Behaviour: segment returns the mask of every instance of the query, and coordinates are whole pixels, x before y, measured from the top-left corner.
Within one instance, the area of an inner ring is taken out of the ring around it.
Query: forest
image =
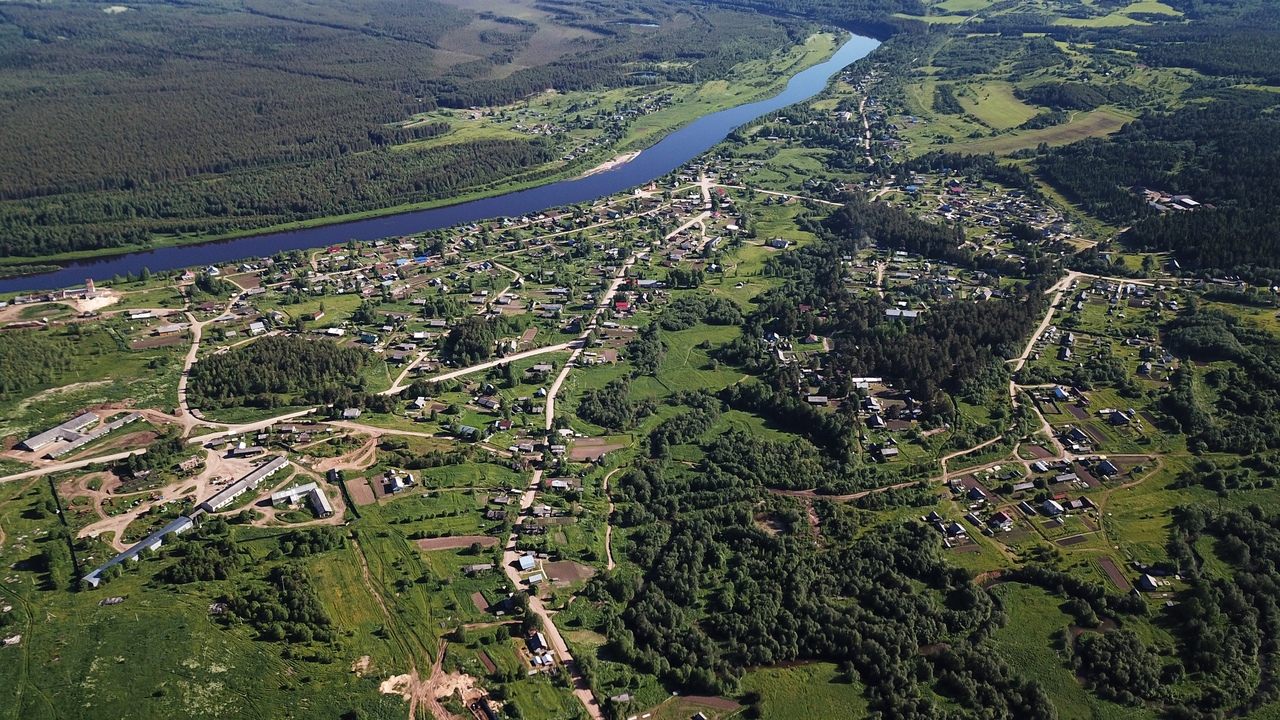
[[[633,400],[631,396],[629,380],[623,378],[611,382],[603,388],[586,390],[581,396],[576,412],[578,416],[587,421],[615,431],[627,430],[656,411],[655,403],[650,399]]]
[[[326,390],[362,387],[361,371],[369,361],[369,354],[361,348],[342,346],[326,340],[317,340],[296,336],[269,336],[229,352],[210,356],[197,362],[190,371],[189,395],[192,406],[208,409],[242,406],[273,407],[297,402],[320,401]]]
[[[842,256],[872,245],[886,249],[902,250],[971,267],[991,264],[960,248],[960,229],[925,223],[894,207],[856,200],[839,209],[816,228],[824,240],[769,259],[765,273],[785,281],[758,298],[758,308],[748,316],[743,337],[720,352],[721,358],[749,368],[766,362],[764,346],[751,339],[773,332],[786,337],[802,337],[811,333],[832,337],[836,348],[826,362],[823,392],[840,398],[851,390],[849,378],[870,375],[886,375],[899,378],[929,416],[948,418],[952,410],[948,393],[960,393],[964,384],[994,362],[1014,356],[1047,307],[1043,290],[1052,280],[1051,273],[1013,287],[1006,297],[978,303],[941,300],[933,303],[917,320],[907,323],[885,317],[886,303],[877,297],[855,297],[844,290]],[[1030,268],[998,266],[1030,275]],[[781,389],[789,383],[775,379],[775,386]]]
[[[1193,449],[1248,455],[1280,447],[1280,361],[1280,341],[1268,332],[1248,327],[1231,315],[1215,310],[1192,308],[1192,312],[1184,314],[1166,324],[1164,329],[1170,348],[1194,362],[1215,363],[1202,377],[1192,363],[1184,364],[1175,373],[1161,398],[1161,408],[1170,418],[1174,427],[1192,438]]]
[[[324,0],[301,7],[276,0],[255,0],[239,7],[201,1],[178,4],[151,2],[108,16],[97,5],[6,3],[0,13],[0,185],[0,256],[27,257],[144,245],[166,235],[208,236],[453,196],[501,181],[543,177],[531,171],[559,157],[541,140],[478,138],[421,149],[410,144],[450,132],[448,122],[404,124],[413,114],[446,107],[507,104],[550,87],[565,90],[617,87],[656,79],[683,82],[721,77],[734,65],[802,40],[813,28],[804,22],[660,2],[648,10],[666,21],[656,33],[613,22],[634,13],[623,3],[558,4],[545,7],[553,35],[575,28],[589,37],[539,50],[535,60],[512,72],[511,66],[540,30],[539,23],[500,16],[509,31],[479,33],[478,60],[450,63],[439,46],[485,17],[444,3],[379,0],[354,6]]]
[[[1123,238],[1137,251],[1172,251],[1184,262],[1204,272],[1257,273],[1263,277],[1276,277],[1279,254],[1280,221],[1273,210],[1280,201],[1280,182],[1272,170],[1280,159],[1280,120],[1274,111],[1280,101],[1273,93],[1242,90],[1214,91],[1211,102],[1190,105],[1168,114],[1149,113],[1108,139],[1091,139],[1056,149],[1036,159],[1040,170],[1052,184],[1090,212],[1112,224],[1134,223]],[[1156,213],[1133,189],[1136,185],[1189,195],[1212,208],[1190,213]]]
[[[0,342],[0,400],[24,396],[32,389],[55,384],[62,373],[73,367],[73,350],[71,342],[57,337],[46,331],[26,330],[10,330],[5,333],[4,342]]]
[[[475,364],[494,356],[498,338],[510,334],[519,334],[530,320],[527,316],[489,318],[473,315],[468,315],[453,325],[445,339],[443,348],[445,356],[450,358],[463,365]]]
[[[1173,608],[1173,624],[1179,639],[1179,661],[1185,672],[1198,679],[1192,694],[1180,698],[1186,705],[1205,712],[1247,713],[1277,699],[1273,658],[1278,649],[1276,643],[1280,633],[1280,611],[1274,590],[1280,580],[1275,569],[1280,556],[1280,518],[1255,506],[1236,511],[1217,512],[1203,507],[1185,506],[1174,510],[1168,553],[1191,586],[1186,597]],[[1231,567],[1226,577],[1209,573],[1195,543],[1202,538],[1211,540],[1211,552]],[[1157,687],[1157,691],[1169,692],[1168,686],[1181,679],[1178,674],[1161,678],[1163,687]],[[1185,693],[1185,684],[1176,689]]]
[[[587,597],[607,603],[598,628],[609,637],[609,654],[690,693],[732,693],[745,668],[802,659],[839,661],[844,682],[862,682],[875,712],[894,718],[992,717],[1055,718],[1052,702],[1038,685],[1009,666],[983,638],[1004,619],[987,594],[973,584],[965,572],[946,565],[932,531],[917,523],[881,525],[837,543],[831,535],[817,548],[801,511],[787,499],[760,491],[771,467],[787,475],[821,470],[791,461],[787,444],[759,445],[748,458],[741,440],[729,440],[731,445],[709,451],[708,461],[694,469],[656,459],[630,469],[621,479],[618,522],[629,530],[627,554],[639,569],[639,579],[614,574],[591,582]],[[766,532],[759,523],[762,514],[784,528],[780,534]],[[778,462],[757,467],[751,462],[766,455]],[[733,470],[751,467],[760,474],[736,475]],[[718,464],[738,456],[740,464]]]

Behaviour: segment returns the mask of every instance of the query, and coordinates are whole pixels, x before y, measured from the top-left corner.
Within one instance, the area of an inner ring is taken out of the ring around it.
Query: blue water
[[[829,60],[795,74],[781,93],[766,100],[745,104],[704,116],[668,136],[629,162],[604,172],[493,197],[436,208],[305,229],[270,233],[237,239],[135,252],[117,256],[69,262],[61,270],[39,275],[0,279],[0,292],[19,292],[80,285],[88,277],[100,280],[149,268],[152,272],[274,255],[278,251],[315,248],[345,243],[350,240],[366,241],[433,230],[502,216],[513,217],[592,200],[644,185],[678,168],[723,140],[732,130],[767,113],[806,100],[822,91],[831,77],[876,48],[880,42],[852,34]]]

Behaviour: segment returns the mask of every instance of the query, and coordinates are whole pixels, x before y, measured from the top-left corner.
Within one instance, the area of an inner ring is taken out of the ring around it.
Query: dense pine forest
[[[432,2],[380,0],[355,7],[325,2],[305,6],[264,0],[233,7],[215,3],[141,3],[111,14],[91,3],[7,4],[0,10],[0,71],[0,256],[30,257],[149,244],[156,236],[211,235],[447,197],[517,177],[538,179],[529,171],[559,158],[541,139],[477,138],[421,149],[411,145],[449,132],[449,122],[405,123],[413,114],[444,107],[507,104],[552,87],[561,91],[721,77],[735,64],[802,40],[810,31],[805,23],[661,3],[646,10],[662,27],[654,32],[628,23],[635,15],[625,4],[548,5],[545,29],[563,42],[529,48],[539,23]],[[478,60],[457,62],[454,45],[478,54]]]

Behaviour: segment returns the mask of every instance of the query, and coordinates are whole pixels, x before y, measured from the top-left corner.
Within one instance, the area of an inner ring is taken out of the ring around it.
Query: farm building
[[[63,455],[88,444],[125,425],[136,421],[144,417],[139,413],[130,413],[124,416],[82,435],[75,438],[65,438],[71,441],[67,445],[52,449],[44,456],[50,459],[55,459]]]
[[[80,437],[79,431],[98,421],[98,416],[94,413],[86,413],[62,424],[24,440],[18,447],[23,450],[34,452],[52,443],[65,440],[74,440]]]
[[[84,577],[84,581],[96,588],[102,580],[102,573],[111,566],[119,564],[127,560],[136,560],[143,551],[161,547],[164,537],[170,534],[180,534],[194,527],[192,519],[186,516],[180,516],[174,520],[122,553],[113,558]]]
[[[290,465],[289,460],[283,456],[278,456],[250,473],[238,481],[227,487],[198,506],[206,512],[211,513],[216,512],[230,504],[241,495],[256,488],[260,482],[281,469]]]
[[[332,506],[322,489],[314,482],[290,488],[275,493],[271,496],[272,506],[289,505],[297,505],[304,497],[310,502],[317,515],[321,517],[328,517],[334,514]]]

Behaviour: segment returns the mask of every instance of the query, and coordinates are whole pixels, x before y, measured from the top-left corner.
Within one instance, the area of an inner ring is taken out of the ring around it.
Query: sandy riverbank
[[[610,170],[627,163],[633,160],[640,155],[641,151],[633,152],[619,155],[583,173],[581,177],[585,177]]]

